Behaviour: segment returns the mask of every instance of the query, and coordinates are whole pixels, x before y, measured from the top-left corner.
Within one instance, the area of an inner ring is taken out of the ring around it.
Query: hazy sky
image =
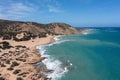
[[[0,0],[0,18],[3,19],[18,20],[27,21],[31,21],[43,23],[58,22],[64,22],[72,25],[73,26],[109,26],[120,26],[120,0]]]

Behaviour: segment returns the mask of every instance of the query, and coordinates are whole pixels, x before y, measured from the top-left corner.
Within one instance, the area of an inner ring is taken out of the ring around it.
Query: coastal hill
[[[76,29],[69,25],[64,23],[56,23],[42,24],[34,22],[26,22],[18,21],[4,20],[0,20],[0,37],[3,37],[4,40],[8,39],[8,40],[12,38],[17,41],[23,41],[28,40],[32,38],[34,38],[38,36],[39,37],[46,37],[46,34],[53,35],[65,35],[74,34],[78,34],[82,31]]]
[[[42,61],[45,59],[49,60],[49,58],[42,56],[41,53],[38,52],[41,50],[36,49],[36,45],[37,46],[48,44],[54,42],[54,35],[63,35],[78,34],[82,31],[74,28],[67,24],[63,23],[58,23],[42,24],[34,22],[28,22],[16,21],[4,20],[0,20],[0,80],[52,80],[52,77],[48,77],[46,74],[50,73],[49,74],[53,73],[55,70],[56,69],[47,68],[47,64],[46,66]],[[39,63],[39,65],[35,65],[38,63]]]

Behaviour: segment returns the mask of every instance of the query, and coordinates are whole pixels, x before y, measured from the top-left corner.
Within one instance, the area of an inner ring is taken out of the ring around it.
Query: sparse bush
[[[18,75],[19,76],[23,76],[30,73],[26,72],[24,72]]]
[[[6,60],[6,64],[10,64],[10,60]]]
[[[16,59],[16,60],[26,62],[26,60],[25,59],[17,58]]]
[[[4,53],[0,56],[4,56],[9,54],[8,53]]]
[[[23,75],[23,77],[26,77],[26,75]]]
[[[1,59],[1,61],[6,61],[6,59]]]
[[[4,40],[9,40],[13,37],[9,34],[4,34],[3,39]]]
[[[14,71],[13,74],[18,74],[21,70],[18,69]]]
[[[5,64],[1,64],[1,67],[6,67],[6,65]]]
[[[14,69],[11,67],[6,69],[12,71]]]
[[[23,31],[24,32],[24,37],[20,39],[16,38],[16,36],[17,34],[20,34],[18,33],[16,34],[15,36],[13,36],[13,40],[15,40],[15,41],[27,41],[30,40],[32,38],[32,33],[29,33],[29,32]],[[21,32],[20,33],[21,33]]]
[[[41,33],[37,36],[39,36],[39,38],[44,37],[46,37],[46,33]]]
[[[23,78],[19,77],[18,76],[16,80],[23,80]]]
[[[0,44],[2,44],[4,45],[0,47],[3,49],[9,49],[13,46],[10,46],[9,42],[5,41],[4,42],[0,42]]]
[[[14,53],[11,51],[9,51],[9,53]]]
[[[19,65],[19,63],[18,63],[14,61],[14,63],[13,61],[11,67],[14,67]]]
[[[26,46],[19,45],[17,46],[14,47],[21,48],[26,48]]]

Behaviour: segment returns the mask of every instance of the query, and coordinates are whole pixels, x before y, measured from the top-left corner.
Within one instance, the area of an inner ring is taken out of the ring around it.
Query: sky
[[[112,26],[116,26],[120,27],[120,0],[0,0],[0,19],[16,20],[21,21],[29,21],[41,23],[46,23],[57,22],[66,23],[71,25],[75,27],[88,27],[107,26],[111,27]]]

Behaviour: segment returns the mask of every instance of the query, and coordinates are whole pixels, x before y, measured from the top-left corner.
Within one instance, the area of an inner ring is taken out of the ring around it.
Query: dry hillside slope
[[[34,22],[28,22],[16,21],[4,20],[0,20],[0,37],[3,37],[3,39],[9,39],[13,38],[15,40],[20,41],[25,40],[29,40],[30,38],[34,38],[38,36],[40,37],[44,37],[47,35],[45,34],[58,35],[64,35],[75,34],[79,34],[81,31],[74,28],[67,24],[63,23],[58,23],[42,24]],[[20,37],[20,39],[16,38],[18,37],[21,36]],[[24,35],[22,36],[19,35],[22,34]]]

